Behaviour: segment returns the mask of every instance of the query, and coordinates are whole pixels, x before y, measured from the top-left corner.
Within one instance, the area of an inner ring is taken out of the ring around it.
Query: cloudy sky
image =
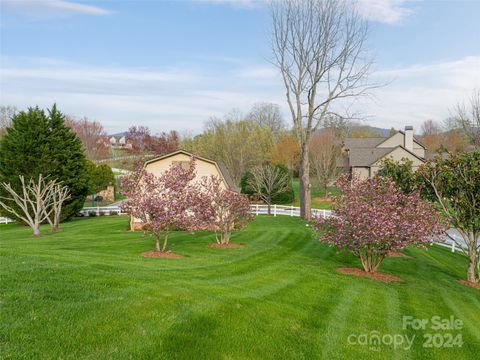
[[[267,5],[257,0],[110,1],[21,0],[1,0],[0,33],[0,105],[14,105],[20,109],[36,105],[47,107],[56,102],[63,112],[76,116],[84,116],[101,121],[109,132],[123,131],[131,125],[147,125],[155,132],[175,129],[192,133],[201,131],[204,121],[213,115],[220,116],[234,108],[246,111],[256,102],[276,102],[286,111],[284,93],[278,72],[270,63],[269,31],[270,23]],[[480,87],[480,0],[452,1],[359,0],[357,5],[361,14],[371,22],[370,48],[375,57],[375,78],[390,85],[375,91],[375,98],[355,104],[372,126],[403,128],[407,124],[418,128],[425,119],[444,120],[455,103],[468,97],[474,87]]]

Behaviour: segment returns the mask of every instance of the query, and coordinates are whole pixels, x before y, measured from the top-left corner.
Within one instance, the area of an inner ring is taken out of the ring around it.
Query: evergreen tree
[[[109,185],[113,185],[115,182],[115,178],[114,174],[112,170],[108,165],[104,164],[100,165],[95,165],[92,161],[87,160],[88,171],[90,175],[90,179],[88,189],[88,194],[94,194],[106,189]]]
[[[64,115],[57,110],[56,104],[47,113],[37,107],[20,112],[13,117],[11,126],[4,137],[0,141],[0,182],[10,183],[17,192],[20,188],[18,175],[22,175],[26,178],[37,178],[40,173],[49,179],[56,179],[69,188],[71,196],[65,203],[62,212],[62,219],[68,219],[75,215],[83,206],[88,189],[89,175],[87,170],[86,161],[81,142],[73,132],[64,124]],[[0,214],[10,217],[12,215],[3,211]],[[0,189],[0,196],[6,196]]]

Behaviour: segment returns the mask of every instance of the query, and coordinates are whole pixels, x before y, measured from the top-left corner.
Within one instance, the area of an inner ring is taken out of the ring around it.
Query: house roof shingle
[[[387,139],[387,138],[383,137],[379,137],[377,138],[373,137],[371,138],[346,138],[344,141],[344,147],[347,149],[356,149],[367,148],[371,149],[374,148],[381,143]]]
[[[368,167],[379,159],[394,150],[391,148],[358,148],[349,154],[350,160],[349,159],[350,166],[364,167]]]

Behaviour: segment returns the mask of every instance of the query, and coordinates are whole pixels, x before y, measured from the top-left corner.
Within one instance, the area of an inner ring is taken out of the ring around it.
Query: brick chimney
[[[413,151],[413,127],[411,126],[407,126],[405,127],[404,146],[405,148],[410,151]]]

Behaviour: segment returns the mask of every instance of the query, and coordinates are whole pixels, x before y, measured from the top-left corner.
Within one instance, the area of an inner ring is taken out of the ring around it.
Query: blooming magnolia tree
[[[376,177],[362,181],[355,177],[350,181],[347,176],[343,176],[336,182],[342,193],[335,203],[334,208],[335,215],[326,219],[318,218],[314,219],[314,227],[317,231],[320,240],[336,246],[340,249],[346,249],[359,257],[366,272],[376,272],[389,251],[397,251],[414,244],[420,245],[432,242],[435,237],[443,233],[445,226],[443,219],[432,203],[422,199],[418,192],[404,193],[388,178]]]
[[[248,198],[244,195],[232,191],[223,187],[221,179],[215,176],[212,176],[203,178],[201,185],[204,195],[208,201],[210,211],[205,213],[202,220],[208,229],[215,232],[216,236],[216,240],[218,244],[229,244],[232,231],[244,227],[247,221],[252,220],[252,216],[248,213],[250,207]]]
[[[192,231],[206,228],[205,219],[211,218],[211,208],[205,198],[205,194],[201,190],[199,185],[192,181],[195,177],[195,162],[192,158],[189,168],[185,169],[179,164],[173,164],[159,178],[141,168],[123,180],[122,185],[124,193],[128,198],[122,202],[121,209],[140,221],[144,224],[144,230],[151,233],[155,238],[155,252],[166,252],[169,234],[173,231],[178,230]],[[162,247],[159,245],[163,241]]]

